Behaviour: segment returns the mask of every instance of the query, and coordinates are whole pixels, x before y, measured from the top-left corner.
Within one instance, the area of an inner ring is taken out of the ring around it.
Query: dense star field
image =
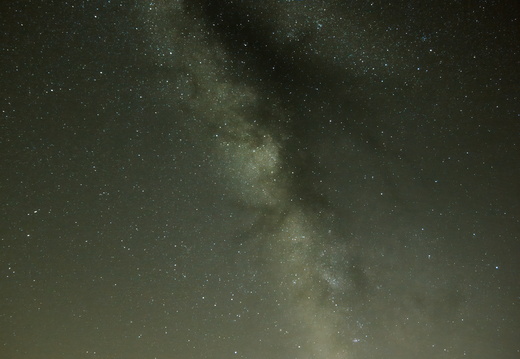
[[[13,359],[206,359],[359,359],[516,358],[520,357],[520,5],[515,1],[397,1],[281,0],[33,1],[2,2],[0,170],[0,358]]]

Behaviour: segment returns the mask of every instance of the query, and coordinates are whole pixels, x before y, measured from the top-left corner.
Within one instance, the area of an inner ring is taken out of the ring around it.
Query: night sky
[[[45,1],[2,1],[0,13],[2,32],[0,63],[0,359],[355,359],[520,358],[520,4],[516,1],[165,0]]]

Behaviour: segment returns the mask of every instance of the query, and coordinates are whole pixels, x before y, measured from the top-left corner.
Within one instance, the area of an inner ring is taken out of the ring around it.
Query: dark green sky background
[[[519,338],[520,124],[520,9],[515,1],[396,1],[169,1],[13,1],[1,4],[0,239],[0,359],[126,358],[131,359],[239,358],[306,359],[517,358],[520,354]]]

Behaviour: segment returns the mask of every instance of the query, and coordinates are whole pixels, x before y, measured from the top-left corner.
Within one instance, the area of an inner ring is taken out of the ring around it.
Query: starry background
[[[519,255],[520,9],[516,1],[425,1],[231,1],[24,1],[2,2],[0,164],[0,359],[64,358],[324,358],[519,358],[520,321]]]

